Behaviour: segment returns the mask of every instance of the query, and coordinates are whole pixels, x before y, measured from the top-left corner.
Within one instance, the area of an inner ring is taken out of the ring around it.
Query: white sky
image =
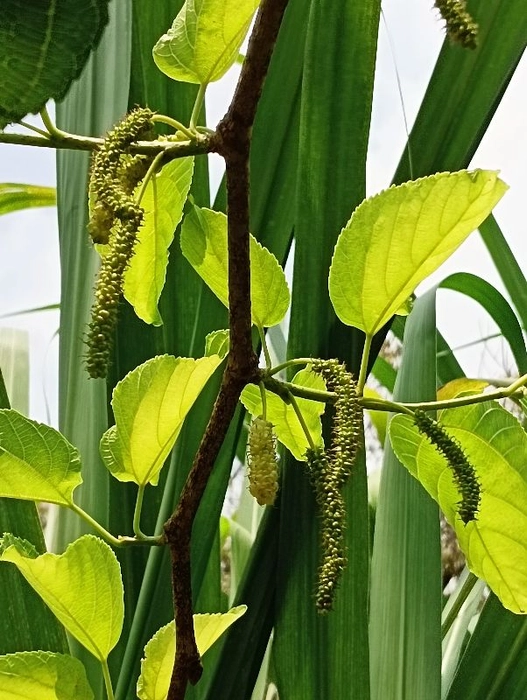
[[[54,209],[35,209],[0,217],[1,254],[0,259],[0,315],[58,302],[60,289],[56,217]],[[527,268],[527,245],[525,241],[523,202],[527,181],[524,165],[527,159],[527,141],[525,134],[527,63],[524,57],[487,134],[472,163],[473,167],[501,170],[501,177],[512,187],[494,212],[522,268]],[[417,0],[387,0],[384,9],[400,77],[405,107],[410,128],[415,117],[443,39],[440,23],[428,4]],[[374,104],[368,173],[368,189],[371,194],[387,186],[398,162],[406,138],[392,55],[388,43],[385,24],[381,22],[378,57],[378,73]],[[57,339],[53,337],[58,328],[58,311],[0,319],[0,327],[27,328],[31,341],[31,386],[30,415],[38,420],[56,423]],[[454,292],[444,290],[439,293],[438,326],[453,347],[496,332],[496,327],[477,304]],[[0,182],[21,182],[55,185],[55,159],[52,150],[0,145]],[[504,291],[484,246],[476,232],[459,250],[425,285],[436,283],[453,271],[467,271],[479,275]],[[494,341],[459,353],[458,357],[468,375],[501,375],[513,366],[501,342]],[[210,87],[207,98],[209,125],[213,126],[222,116],[229,101],[237,72],[235,67],[223,81]],[[213,160],[213,181],[217,182],[220,175],[219,161]],[[47,416],[46,399],[51,408],[51,417]]]

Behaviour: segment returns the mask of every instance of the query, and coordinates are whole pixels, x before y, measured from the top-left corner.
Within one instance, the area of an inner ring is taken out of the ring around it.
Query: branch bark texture
[[[288,0],[263,0],[257,16],[238,84],[231,105],[210,141],[210,149],[224,156],[226,167],[228,231],[230,351],[218,396],[202,441],[181,494],[177,509],[165,525],[165,535],[171,554],[177,646],[175,662],[167,700],[184,700],[188,682],[194,684],[200,679],[202,669],[194,635],[192,602],[190,549],[192,526],[210,475],[236,408],[240,394],[247,383],[258,381],[258,361],[252,345],[251,330],[249,233],[249,155],[252,129],[259,99],[284,12]]]

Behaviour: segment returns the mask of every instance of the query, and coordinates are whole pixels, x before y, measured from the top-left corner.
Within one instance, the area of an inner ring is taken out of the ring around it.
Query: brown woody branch
[[[238,84],[230,108],[211,138],[210,147],[224,157],[226,166],[228,232],[230,352],[220,388],[208,425],[184,487],[176,510],[164,527],[166,540],[170,548],[177,642],[176,657],[167,700],[184,700],[188,682],[194,684],[200,679],[202,669],[194,635],[192,602],[190,549],[192,525],[216,459],[235,411],[240,394],[245,385],[258,380],[259,372],[257,358],[252,345],[251,330],[249,236],[249,153],[252,128],[259,99],[286,5],[288,0],[263,0],[257,16]]]

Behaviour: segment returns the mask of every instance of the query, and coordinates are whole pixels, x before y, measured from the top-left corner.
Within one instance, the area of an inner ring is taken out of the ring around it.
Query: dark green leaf
[[[2,68],[0,75],[0,128],[11,122],[20,121],[26,114],[39,112],[50,99],[61,100],[72,82],[78,77],[86,62],[91,51],[97,44],[108,19],[108,0],[87,0],[80,2],[69,0],[41,0],[29,2],[22,0],[3,0],[0,16],[0,64]]]

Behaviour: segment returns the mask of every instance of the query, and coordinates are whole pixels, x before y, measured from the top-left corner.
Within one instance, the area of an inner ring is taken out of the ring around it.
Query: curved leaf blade
[[[16,565],[20,572],[68,631],[100,661],[104,661],[119,639],[124,618],[123,589],[120,566],[111,548],[99,538],[91,535],[85,535],[71,544],[62,555],[47,553],[31,559],[24,544],[12,538],[15,543],[7,547],[0,557],[0,561],[10,562]]]
[[[140,700],[165,700],[167,696],[174,662],[176,642],[176,635],[174,621],[172,621],[156,632],[145,648],[145,656],[141,663],[141,673],[137,686],[137,695]],[[227,613],[197,614],[193,615],[196,640],[201,657],[234,622],[244,615],[247,609],[244,604],[230,609]]]
[[[341,233],[336,245],[329,277],[329,292],[334,309],[342,322],[372,335],[394,315],[421,282],[444,262],[479,224],[483,221],[508,188],[498,177],[497,172],[477,170],[472,172],[441,173],[392,187],[360,204]]]
[[[527,435],[516,419],[498,404],[485,403],[442,411],[441,421],[447,432],[459,441],[475,469],[480,482],[481,498],[477,519],[464,526],[457,512],[460,497],[445,459],[415,427],[410,417],[399,415],[392,419],[389,429],[393,447],[398,457],[412,475],[419,479],[428,492],[438,503],[455,531],[471,571],[487,582],[506,608],[516,613],[527,613],[527,465],[524,458],[527,453]]]
[[[0,21],[0,62],[2,69],[0,76],[0,129],[12,122],[17,122],[29,113],[36,113],[43,109],[49,99],[61,100],[72,82],[78,77],[91,51],[97,44],[108,19],[108,0],[90,0],[89,5],[82,3],[73,3],[68,0],[42,0],[37,3],[28,3],[23,0],[3,0]]]
[[[149,483],[156,485],[162,467],[180,432],[184,419],[207,382],[223,359],[217,355],[195,359],[163,355],[155,357],[136,368],[117,384],[113,391],[112,404],[116,424],[102,436],[100,448],[103,461],[114,476],[121,481],[132,481],[142,486]]]
[[[193,207],[183,222],[181,237],[181,248],[184,256],[224,305],[228,307],[227,219],[225,214],[204,208]],[[251,315],[253,323],[262,327],[271,327],[281,322],[289,308],[290,294],[284,272],[274,255],[264,247],[251,235],[250,240],[251,282]]]
[[[37,651],[35,652],[21,652],[0,656],[0,696],[2,700],[59,700],[74,698],[78,700],[93,700],[94,695],[89,685],[84,667],[79,660],[69,655],[47,652]]]
[[[73,503],[73,492],[78,485],[82,483],[80,456],[76,448],[71,445],[61,433],[48,426],[31,420],[14,410],[3,408],[0,412],[0,496],[27,500],[42,501],[67,506]]]
[[[440,283],[440,287],[457,291],[469,296],[482,305],[499,327],[503,335],[509,343],[511,350],[517,364],[520,374],[527,372],[527,352],[521,326],[506,298],[494,287],[490,283],[476,275],[461,272],[450,275]]]
[[[154,61],[160,70],[172,79],[184,82],[196,83],[204,85],[219,79],[237,60],[239,49],[249,28],[254,13],[260,0],[186,0],[168,32],[159,39],[153,50]]]
[[[54,187],[39,186],[35,185],[16,183],[0,183],[0,215],[10,213],[16,211],[34,207],[56,206],[56,191]]]
[[[305,461],[305,451],[310,445],[294,410],[292,406],[286,403],[276,394],[266,390],[266,417],[273,425],[277,440],[283,444],[292,454],[297,461]],[[315,446],[323,444],[321,417],[325,410],[325,403],[298,398],[296,400]],[[262,415],[263,410],[260,389],[255,385],[250,384],[246,386],[242,393],[240,400],[247,410],[254,416]],[[325,382],[320,376],[307,368],[297,373],[291,382],[303,387],[321,390],[326,390]]]
[[[141,205],[145,211],[145,217],[138,234],[138,240],[129,266],[124,275],[124,296],[134,308],[137,316],[147,323],[157,326],[163,324],[158,308],[158,302],[165,283],[169,252],[169,247],[173,241],[175,230],[182,218],[184,205],[191,185],[194,166],[194,157],[188,157],[175,160],[167,164],[148,184],[141,200]]]

